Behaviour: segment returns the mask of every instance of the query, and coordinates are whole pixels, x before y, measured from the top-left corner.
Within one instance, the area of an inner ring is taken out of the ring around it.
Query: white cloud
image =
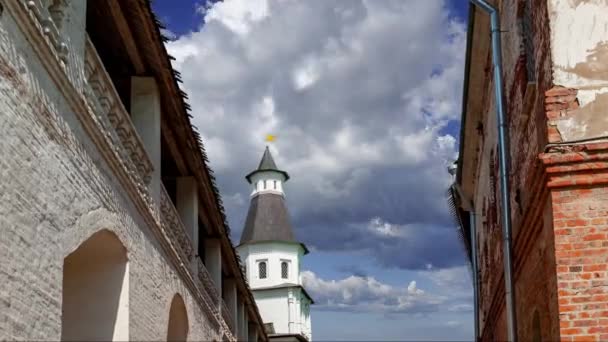
[[[440,269],[424,273],[425,276],[433,282],[437,286],[445,289],[449,289],[453,291],[459,291],[469,293],[472,291],[471,286],[471,280],[470,271],[467,266],[458,266],[460,267],[455,267]]]
[[[250,190],[242,177],[257,165],[265,144],[264,136],[270,132],[279,136],[271,148],[277,164],[293,176],[285,188],[298,236],[311,247],[323,250],[349,248],[368,249],[389,237],[402,236],[403,227],[434,227],[419,231],[415,244],[424,245],[425,237],[451,239],[446,225],[449,221],[443,194],[450,179],[445,167],[455,154],[454,132],[444,132],[447,123],[459,115],[465,37],[463,24],[450,19],[444,1],[362,0],[273,0],[227,0],[203,9],[205,24],[198,30],[169,43],[167,48],[176,58],[174,65],[181,72],[185,90],[189,93],[195,124],[201,133],[223,195],[246,197]],[[414,246],[396,257],[397,245],[389,252],[379,253],[385,266],[398,261],[397,267],[424,267],[428,262],[439,268],[457,263],[457,242],[455,238],[451,248],[447,241],[433,242],[445,251],[444,256],[429,256],[437,249]],[[236,201],[227,201],[227,208],[233,232],[240,232],[247,208]],[[385,222],[377,227],[369,224],[374,217],[381,217]],[[333,227],[331,239],[326,238],[327,225]]]
[[[204,9],[205,19],[208,22],[215,21],[219,22],[240,35],[246,35],[249,31],[252,25],[268,16],[268,0],[231,0],[219,2],[209,8]]]
[[[472,304],[462,303],[459,304],[455,304],[448,307],[447,306],[447,311],[450,312],[470,312],[474,309]]]
[[[456,321],[448,321],[444,324],[447,326],[451,328],[458,327],[462,325],[462,322]]]
[[[405,227],[401,227],[385,222],[379,217],[374,217],[370,222],[368,227],[372,233],[377,234],[388,237],[402,237],[406,234]]]
[[[404,313],[435,312],[441,304],[445,302],[445,297],[429,294],[416,286],[416,280],[402,287],[397,287],[382,283],[371,277],[352,276],[338,280],[324,280],[311,271],[303,271],[302,276],[304,285],[316,302],[315,307],[322,309],[343,311],[364,312]]]
[[[293,73],[293,80],[295,89],[299,91],[306,89],[313,85],[320,78],[320,73],[319,68],[314,58],[310,58],[302,63],[302,65],[296,68]]]
[[[437,292],[449,296],[450,300],[445,303],[445,310],[449,312],[471,312],[473,308],[472,304],[473,294],[471,275],[470,271],[467,266],[460,266],[433,270],[422,271],[418,273],[421,279],[429,280],[434,285]]]

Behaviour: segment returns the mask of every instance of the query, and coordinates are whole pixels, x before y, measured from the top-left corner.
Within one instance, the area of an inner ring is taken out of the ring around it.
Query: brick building
[[[161,26],[146,0],[69,1],[65,0],[0,0],[0,340],[233,340],[268,341],[262,321],[231,242],[221,202],[199,138],[190,123],[186,95],[178,86],[179,74],[171,68],[170,57],[164,48]]]
[[[512,257],[517,335],[523,341],[558,340],[608,340],[608,2],[601,0],[491,0],[499,12],[501,27],[505,108],[509,147],[510,213],[512,220]],[[469,18],[460,154],[455,182],[458,188],[457,203],[465,245],[478,266],[478,293],[479,337],[485,341],[507,339],[507,321],[501,203],[499,175],[498,142],[489,16],[472,6]],[[473,227],[476,244],[472,247],[470,233]],[[472,211],[477,219],[471,221],[468,215]]]

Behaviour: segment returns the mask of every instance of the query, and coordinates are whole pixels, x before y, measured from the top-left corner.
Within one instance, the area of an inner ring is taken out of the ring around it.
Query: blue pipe
[[[492,58],[494,70],[494,82],[496,102],[496,110],[498,125],[498,141],[500,176],[503,236],[503,248],[504,270],[508,336],[509,341],[517,342],[517,328],[514,287],[514,281],[512,275],[512,229],[510,195],[509,197],[510,184],[508,176],[509,172],[509,137],[505,120],[505,109],[503,89],[502,68],[502,54],[500,30],[500,20],[498,10],[493,6],[484,0],[469,0],[474,4],[490,15],[491,36],[492,46]]]
[[[476,342],[480,341],[479,318],[479,298],[478,300],[479,292],[479,282],[477,258],[477,252],[476,229],[476,216],[475,209],[474,205],[471,205],[471,210],[469,211],[470,221],[469,223],[470,227],[471,259],[473,275],[474,305],[474,331],[475,337],[474,341]]]

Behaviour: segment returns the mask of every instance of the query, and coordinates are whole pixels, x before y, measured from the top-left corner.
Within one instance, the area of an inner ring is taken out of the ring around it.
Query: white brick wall
[[[206,316],[169,262],[151,231],[130,200],[81,124],[18,27],[6,7],[0,19],[0,340],[59,340],[61,335],[62,271],[63,259],[96,231],[106,229],[113,231],[128,250],[130,293],[129,331],[131,340],[166,340],[169,309],[174,293],[180,293],[186,303],[190,327],[188,340],[203,340],[220,339],[218,328],[209,323],[214,319]]]

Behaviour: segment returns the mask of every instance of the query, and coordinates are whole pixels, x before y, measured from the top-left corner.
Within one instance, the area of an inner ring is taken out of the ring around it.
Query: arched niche
[[[169,316],[167,337],[167,341],[186,341],[187,339],[189,329],[187,312],[186,307],[182,298],[179,294],[175,294],[173,298],[171,304]]]
[[[129,285],[127,251],[115,234],[107,230],[101,230],[82,243],[78,248],[64,259],[63,272],[62,305],[62,323],[61,340],[66,341],[123,341],[129,339]]]

